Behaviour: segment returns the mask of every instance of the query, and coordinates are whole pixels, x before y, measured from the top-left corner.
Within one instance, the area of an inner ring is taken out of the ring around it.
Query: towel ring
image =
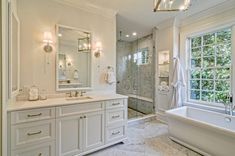
[[[114,71],[114,68],[112,66],[108,66],[107,69],[110,70]]]

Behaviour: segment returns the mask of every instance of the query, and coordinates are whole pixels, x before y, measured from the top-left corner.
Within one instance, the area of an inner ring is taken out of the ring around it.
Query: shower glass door
[[[153,102],[154,92],[154,67],[153,60],[154,56],[153,41],[152,35],[148,35],[148,36],[130,41],[119,40],[117,43],[117,81],[118,79],[117,86],[117,93],[129,96],[128,103],[128,118],[131,119],[140,118],[150,114],[154,114],[154,106]]]

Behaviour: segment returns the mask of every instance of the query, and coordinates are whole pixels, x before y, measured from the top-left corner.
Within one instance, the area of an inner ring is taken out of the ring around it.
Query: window
[[[211,103],[223,103],[228,102],[228,96],[231,90],[231,71],[232,73],[231,64],[232,53],[231,46],[231,29],[226,29],[212,33],[205,34],[200,36],[193,37],[189,39],[190,43],[190,61],[189,68],[190,66],[188,77],[189,83],[188,87],[189,99],[191,101]]]
[[[149,53],[148,55],[149,51],[148,53],[148,48],[143,48],[145,49],[139,49],[141,50],[135,53],[134,53],[133,57],[134,55],[134,63],[136,63],[138,65],[148,64],[149,62]]]

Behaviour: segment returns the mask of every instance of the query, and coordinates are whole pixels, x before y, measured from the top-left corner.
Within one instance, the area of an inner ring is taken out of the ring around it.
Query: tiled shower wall
[[[148,35],[148,36],[142,38],[134,41],[133,42],[119,41],[117,43],[117,78],[118,82],[117,87],[117,93],[126,95],[130,94],[132,95],[136,95],[153,100],[154,90],[154,79],[153,48],[153,44],[152,35]],[[137,99],[129,98],[129,103],[128,105],[129,107],[144,113],[147,114],[152,113],[154,109],[153,106],[153,102],[149,102],[142,100]],[[133,55],[140,50],[146,48],[148,48],[149,52],[149,62],[148,64],[138,65],[134,62]]]

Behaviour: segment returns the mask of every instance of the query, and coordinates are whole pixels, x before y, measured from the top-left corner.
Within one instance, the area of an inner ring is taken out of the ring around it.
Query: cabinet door
[[[56,124],[57,146],[57,156],[71,156],[76,155],[82,152],[82,135],[83,131],[82,120],[82,116],[73,116],[69,117],[66,117],[59,119],[56,120]]]
[[[98,147],[104,145],[104,130],[105,126],[104,121],[104,112],[102,111],[98,112],[89,113],[85,114],[84,119],[84,151],[88,151],[90,150]]]

